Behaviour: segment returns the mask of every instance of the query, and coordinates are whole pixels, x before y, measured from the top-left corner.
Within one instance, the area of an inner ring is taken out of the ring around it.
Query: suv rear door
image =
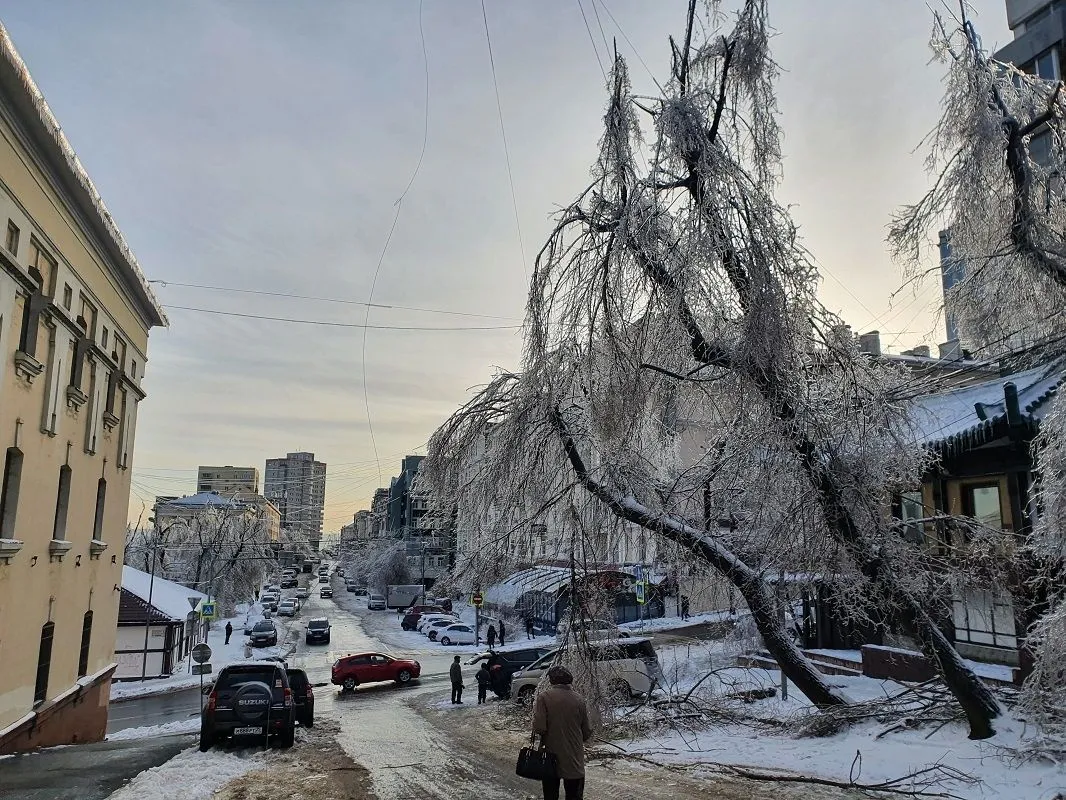
[[[216,728],[225,728],[234,735],[263,735],[268,722],[292,717],[291,699],[287,704],[286,691],[290,689],[285,671],[281,667],[259,664],[226,666],[214,684],[215,704],[214,716]]]

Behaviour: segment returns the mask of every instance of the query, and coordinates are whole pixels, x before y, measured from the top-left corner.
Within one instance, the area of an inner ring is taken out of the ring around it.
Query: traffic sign
[[[636,598],[637,603],[642,605],[646,603],[645,590],[645,584],[642,580],[636,584],[635,590]]]
[[[189,602],[191,609],[195,610],[203,598],[199,595],[195,596],[187,596],[187,601]]]
[[[637,583],[643,582],[644,578],[644,569],[642,564],[638,564],[635,568],[635,575]]]
[[[212,651],[210,646],[204,641],[193,646],[191,651],[192,659],[199,664],[203,664],[211,659]]]
[[[199,663],[192,665],[191,674],[198,675],[212,674],[212,664],[208,663]]]
[[[479,591],[475,591],[472,596],[471,601],[474,606],[480,608],[483,604],[484,599],[483,594]]]
[[[217,606],[213,601],[209,602],[204,601],[201,606],[200,616],[205,619],[213,619],[217,617]]]

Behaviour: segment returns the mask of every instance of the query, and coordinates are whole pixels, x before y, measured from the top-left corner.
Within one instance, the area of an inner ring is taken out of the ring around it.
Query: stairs
[[[816,669],[823,674],[830,675],[855,677],[861,675],[861,665],[849,660],[820,654],[814,654],[804,651]],[[765,651],[755,653],[743,654],[737,656],[737,666],[748,668],[759,668],[777,671],[779,667],[775,660]]]

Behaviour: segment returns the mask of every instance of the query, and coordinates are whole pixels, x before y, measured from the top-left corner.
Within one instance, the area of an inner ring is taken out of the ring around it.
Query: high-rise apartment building
[[[124,542],[136,426],[150,329],[167,321],[138,264],[8,36],[0,24],[0,447],[3,473],[0,482],[0,755],[58,744],[99,741],[105,734],[115,649]]]
[[[259,494],[259,472],[257,468],[251,467],[216,466],[199,466],[196,492],[214,492],[227,497],[254,495]]]
[[[293,452],[282,458],[267,460],[264,481],[264,495],[276,505],[281,514],[282,529],[292,533],[300,533],[308,537],[313,547],[317,549],[322,534],[327,464],[315,460],[314,452]]]

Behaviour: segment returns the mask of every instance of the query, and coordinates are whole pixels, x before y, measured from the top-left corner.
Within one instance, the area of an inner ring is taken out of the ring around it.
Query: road
[[[138,698],[110,703],[107,732],[111,734],[129,728],[153,726],[190,719],[198,716],[200,708],[200,692],[197,688],[151,697]]]

